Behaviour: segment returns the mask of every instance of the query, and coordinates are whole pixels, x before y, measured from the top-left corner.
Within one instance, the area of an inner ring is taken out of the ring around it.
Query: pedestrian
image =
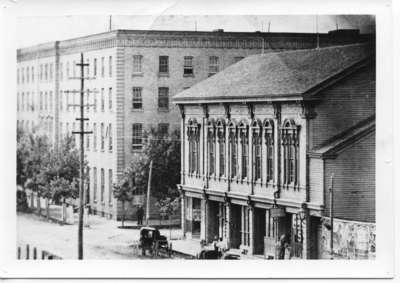
[[[137,223],[138,227],[139,225],[143,225],[143,219],[144,211],[142,206],[138,206],[140,207],[137,210]]]

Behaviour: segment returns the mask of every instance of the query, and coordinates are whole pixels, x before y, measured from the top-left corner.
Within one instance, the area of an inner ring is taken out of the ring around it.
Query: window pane
[[[159,72],[162,73],[168,73],[168,56],[160,56],[159,59]]]
[[[142,56],[140,55],[134,55],[133,58],[133,72],[136,73],[141,73],[142,71]]]
[[[165,87],[160,87],[162,88],[159,88],[158,108],[162,110],[168,110],[169,108],[169,89]]]
[[[132,125],[132,149],[134,150],[138,150],[142,149],[143,138],[142,125],[142,124],[137,123]]]
[[[135,109],[142,109],[143,105],[142,104],[142,88],[140,87],[133,87],[132,92],[133,96],[132,97],[132,108]]]
[[[184,74],[187,75],[192,75],[193,73],[193,57],[191,56],[185,56],[184,59]]]
[[[209,76],[210,76],[218,72],[219,70],[219,57],[215,56],[210,56],[209,59]]]

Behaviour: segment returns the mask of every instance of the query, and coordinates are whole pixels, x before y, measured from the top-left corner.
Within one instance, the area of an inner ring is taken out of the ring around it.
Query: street
[[[151,256],[144,256],[134,251],[133,245],[139,238],[139,229],[119,229],[120,222],[113,220],[109,220],[98,216],[90,215],[90,227],[84,227],[84,259],[151,259]],[[46,221],[44,217],[40,217],[35,214],[18,213],[17,218],[17,245],[22,247],[28,244],[42,250],[48,251],[65,259],[77,259],[78,251],[77,244],[78,232],[77,225],[62,225]],[[172,238],[178,238],[180,234],[179,228],[172,230]],[[160,229],[161,234],[169,237],[169,229]]]

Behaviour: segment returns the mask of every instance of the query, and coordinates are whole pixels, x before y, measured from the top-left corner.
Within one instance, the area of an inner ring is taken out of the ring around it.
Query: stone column
[[[255,232],[254,225],[254,207],[251,203],[248,207],[249,211],[249,235],[250,241],[249,246],[249,250],[248,254],[251,255],[254,253],[254,249],[255,235],[254,230]]]
[[[224,205],[225,211],[225,216],[224,235],[224,239],[226,239],[228,249],[230,248],[231,236],[231,205],[229,201],[225,201]]]
[[[311,246],[310,227],[310,217],[308,209],[306,209],[305,218],[301,223],[302,223],[302,228],[301,226],[303,237],[303,245],[302,258],[305,259],[310,259],[311,257]]]
[[[182,235],[184,239],[186,236],[186,227],[185,223],[186,219],[186,198],[183,191],[181,191],[181,223]]]
[[[203,197],[203,198],[201,201],[201,224],[200,239],[203,240],[208,241],[208,227],[207,223],[208,211],[208,201],[207,199]]]

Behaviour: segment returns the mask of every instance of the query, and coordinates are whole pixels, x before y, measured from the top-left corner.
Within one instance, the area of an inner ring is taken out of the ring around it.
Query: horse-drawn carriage
[[[167,254],[169,256],[171,256],[172,248],[170,243],[169,245],[167,238],[163,235],[161,235],[158,229],[153,227],[141,227],[140,232],[139,249],[141,249],[143,257],[146,253],[146,250],[148,250],[152,256],[158,256],[160,251]]]

